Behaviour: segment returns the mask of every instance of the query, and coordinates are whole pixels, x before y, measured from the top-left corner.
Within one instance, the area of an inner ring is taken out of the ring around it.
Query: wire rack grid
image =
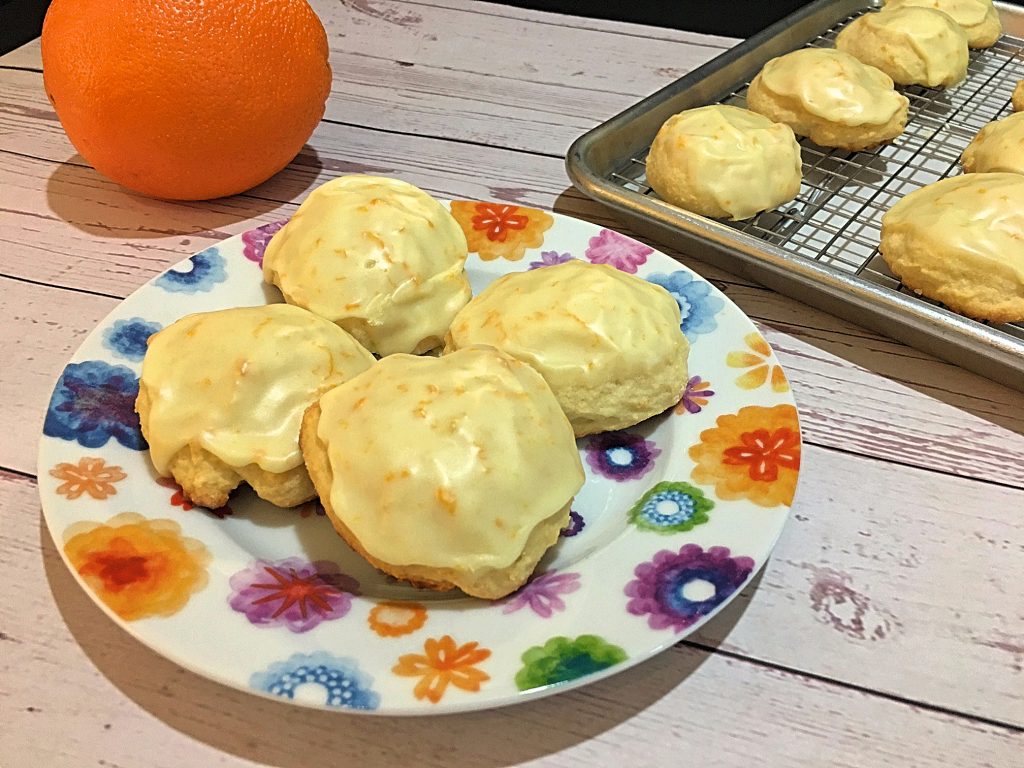
[[[742,222],[723,222],[747,234],[923,302],[942,306],[911,291],[892,275],[878,251],[882,215],[903,196],[919,188],[959,173],[960,155],[979,130],[989,122],[1011,114],[1011,95],[1017,82],[1024,78],[1024,39],[1005,35],[991,48],[970,51],[967,79],[956,87],[944,90],[913,86],[899,88],[910,101],[906,129],[896,140],[872,150],[855,152],[820,147],[802,138],[803,178],[799,195],[783,208],[767,211]],[[645,180],[645,159],[649,148],[635,155],[609,176],[613,183],[641,194],[655,196]],[[807,43],[805,47],[833,47],[836,35],[855,18],[872,11],[866,10],[852,14]],[[986,324],[993,330],[1024,340],[1024,323]],[[718,102],[745,108],[747,81]]]

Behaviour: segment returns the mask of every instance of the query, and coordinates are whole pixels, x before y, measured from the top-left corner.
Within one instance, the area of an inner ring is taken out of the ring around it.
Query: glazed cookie
[[[885,0],[885,11],[908,7],[922,7],[942,11],[948,15],[965,30],[970,48],[986,48],[992,46],[998,39],[1003,31],[998,13],[991,0]]]
[[[769,61],[750,85],[747,96],[748,106],[772,120],[787,124],[799,135],[806,136],[819,145],[854,150],[866,149],[888,141],[901,134],[906,123],[909,101],[894,90],[892,79],[882,71],[862,63],[848,53],[831,49],[808,48],[795,51]]]
[[[335,322],[375,354],[422,353],[439,346],[455,313],[470,299],[471,291],[464,269],[468,251],[464,233],[446,208],[423,191],[403,181],[372,176],[354,175],[335,178],[313,191],[290,220],[272,239],[267,248],[263,264],[265,280],[280,288],[285,300]]]
[[[912,289],[944,304],[952,310],[975,318],[999,323],[1024,320],[1024,176],[1010,173],[975,173],[946,179],[913,192],[902,199],[883,216],[880,251],[893,273]]]
[[[303,463],[298,441],[302,412],[324,392],[369,367],[375,360],[350,335],[330,322],[297,307],[279,304],[187,315],[151,337],[143,363],[136,408],[154,467],[160,476],[173,477],[189,500],[212,509],[224,506],[232,490],[245,480],[262,499],[289,508],[316,496]]]
[[[549,384],[577,436],[625,428],[664,411],[679,400],[687,378],[688,343],[680,328],[680,309],[674,298],[663,288],[609,266],[574,260],[559,265],[505,275],[492,283],[457,315],[446,340],[445,353],[480,344],[495,347],[535,367]]]
[[[471,596],[499,599],[523,585],[568,522],[571,501],[584,482],[584,473],[570,425],[545,381],[529,366],[491,348],[473,348],[437,358],[396,355],[385,358],[363,374],[324,394],[304,416],[300,443],[307,467],[330,519],[338,533],[375,567],[399,579],[436,590],[457,587]]]
[[[801,180],[801,151],[792,129],[753,112],[732,106],[714,105],[685,111],[668,119],[658,132],[646,161],[647,182],[662,199],[687,210],[711,217],[741,220],[791,200],[798,194]]]
[[[879,13],[868,13],[858,18],[841,31],[836,40],[836,47],[854,56],[862,62],[880,69],[897,83],[903,85],[921,85],[929,87],[949,87],[962,81],[966,78],[969,53],[967,35],[963,28],[944,12],[925,7],[906,6],[887,9]]]
[[[982,172],[1006,172],[1024,174],[1024,113],[1016,113],[999,120],[988,124],[980,131],[964,151],[962,158],[965,173]]]
[[[1017,83],[1012,95],[1012,107],[1015,112],[1024,112],[1024,80]]]

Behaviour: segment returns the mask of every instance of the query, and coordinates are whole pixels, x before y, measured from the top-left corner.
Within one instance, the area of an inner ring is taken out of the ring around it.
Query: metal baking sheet
[[[904,195],[923,186],[960,173],[959,158],[963,149],[986,123],[1010,114],[1010,97],[1015,84],[1024,77],[1024,9],[996,2],[1005,29],[1002,38],[990,49],[971,51],[967,81],[949,90],[912,86],[899,88],[911,101],[906,131],[894,141],[871,151],[853,152],[820,147],[802,138],[803,180],[798,198],[782,207],[742,222],[717,221],[684,211],[659,200],[646,184],[644,161],[654,136],[666,118],[685,109],[719,102],[744,107],[747,84],[770,58],[806,46],[831,47],[836,34],[856,17],[881,7],[879,0],[818,0],[578,138],[565,159],[571,180],[581,191],[615,209],[634,229],[802,301],[871,328],[1024,392],[1024,324],[991,325],[959,315],[906,289],[889,271],[877,251],[882,214]]]

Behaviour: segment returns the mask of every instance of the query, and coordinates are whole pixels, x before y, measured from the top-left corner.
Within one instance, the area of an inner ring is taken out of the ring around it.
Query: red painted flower
[[[540,210],[507,204],[463,201],[454,201],[451,205],[451,212],[466,236],[469,251],[478,253],[484,261],[502,258],[514,261],[522,259],[527,249],[541,247],[545,233],[554,223],[553,217]]]
[[[173,506],[180,506],[183,511],[189,511],[193,509],[194,505],[186,496],[181,486],[170,478],[161,477],[156,479],[158,484],[174,491],[168,502]],[[207,510],[218,519],[222,519],[233,514],[232,509],[227,505],[216,509]]]
[[[741,433],[740,438],[743,445],[730,447],[723,452],[724,463],[733,465],[744,464],[749,465],[749,474],[752,479],[762,481],[772,481],[777,480],[780,466],[795,470],[799,469],[800,445],[799,435],[787,427],[782,427],[773,432],[763,429]]]

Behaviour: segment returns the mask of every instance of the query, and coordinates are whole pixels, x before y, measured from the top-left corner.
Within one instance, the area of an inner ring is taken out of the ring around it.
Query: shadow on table
[[[898,342],[793,299],[780,298],[790,306],[779,306],[779,295],[743,277],[739,277],[675,250],[656,240],[630,232],[612,209],[588,198],[572,186],[559,195],[553,207],[556,212],[590,221],[603,226],[621,229],[682,262],[708,277],[751,317],[781,332],[790,334],[830,355],[835,356],[972,415],[982,420],[1019,434],[1024,434],[1024,406],[1024,396],[988,379],[903,345]],[[884,392],[870,392],[872,398],[884,401]],[[842,370],[830,371],[823,369],[825,376],[842,375]]]
[[[244,194],[204,201],[171,201],[148,197],[128,190],[98,173],[78,153],[59,164],[46,180],[47,206],[55,215],[76,228],[94,236],[106,238],[155,238],[197,235],[228,237],[220,228],[267,213],[296,198],[316,183],[323,164],[316,150],[307,144],[288,167],[254,189],[257,194]]]
[[[707,652],[681,644],[633,668],[579,690],[499,710],[432,717],[369,717],[312,710],[268,700],[217,684],[181,668],[134,640],[105,616],[77,584],[55,548],[44,521],[40,517],[40,540],[48,584],[67,627],[98,670],[132,701],[173,728],[216,749],[256,762],[288,768],[349,764],[346,756],[359,755],[360,765],[368,768],[426,763],[472,768],[496,768],[522,763],[569,748],[616,728],[680,686],[708,657]],[[744,606],[736,606],[715,619],[726,624],[714,633],[723,638],[742,614]]]

